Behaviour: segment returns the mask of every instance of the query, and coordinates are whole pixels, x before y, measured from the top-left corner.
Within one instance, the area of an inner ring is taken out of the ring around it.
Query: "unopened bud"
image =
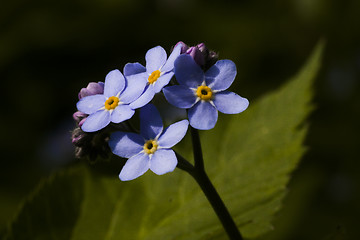
[[[98,132],[94,133],[89,133],[82,131],[80,127],[76,127],[72,133],[72,142],[75,146],[75,156],[78,158],[87,158],[91,162],[97,161],[96,160],[99,155],[102,158],[107,158],[111,151],[108,145],[109,136],[109,132],[103,131]]]
[[[78,95],[79,100],[80,99],[84,97],[99,94],[103,94],[104,92],[104,83],[102,82],[94,83],[96,82],[90,82],[87,86],[86,88],[82,88],[80,91]]]
[[[205,58],[203,54],[199,49],[197,46],[192,46],[194,47],[190,47],[186,52],[186,54],[190,55],[195,61],[199,66],[203,67],[205,63]]]
[[[73,114],[73,118],[77,124],[77,125],[81,127],[81,126],[85,120],[88,115],[82,112],[78,111]]]
[[[211,66],[215,64],[218,59],[218,54],[215,52],[210,50],[206,47],[204,43],[197,44],[196,46],[189,47],[184,43],[180,41],[174,46],[177,46],[178,44],[182,44],[181,54],[187,54],[191,56],[194,60],[204,71],[208,70]]]

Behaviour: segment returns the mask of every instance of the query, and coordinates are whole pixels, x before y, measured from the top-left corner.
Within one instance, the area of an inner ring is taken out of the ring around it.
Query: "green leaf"
[[[312,83],[320,66],[320,59],[324,44],[320,43],[300,73],[275,92],[269,94],[261,99],[242,114],[228,119],[224,127],[220,127],[217,134],[208,133],[203,138],[208,146],[212,146],[218,142],[218,147],[205,155],[205,159],[211,159],[217,155],[216,164],[207,164],[212,179],[220,194],[234,217],[244,236],[250,238],[256,237],[272,229],[271,222],[272,216],[281,206],[281,202],[286,192],[286,187],[291,173],[296,167],[306,148],[302,145],[307,129],[304,121],[312,108],[310,103],[312,96]],[[222,133],[221,142],[215,137]]]
[[[84,173],[83,169],[70,169],[56,174],[49,178],[46,182],[42,182],[38,187],[28,198],[22,205],[18,214],[13,221],[9,229],[5,238],[9,240],[26,239],[46,240],[53,239],[69,239],[74,225],[80,212],[79,207],[84,197]]]
[[[106,176],[81,167],[66,174],[58,175],[43,186],[23,207],[9,232],[9,239],[70,239],[75,240],[162,239],[227,239],[225,232],[206,198],[189,174],[177,169],[172,173],[161,176],[157,176],[149,171],[143,176],[130,182],[120,182],[116,176]],[[207,172],[243,234],[247,238],[254,238],[270,230],[272,217],[281,205],[291,173],[295,168],[305,150],[302,143],[306,134],[305,120],[312,108],[310,104],[312,95],[311,86],[319,68],[323,44],[320,43],[299,74],[278,90],[265,96],[251,105],[243,114],[222,116],[214,130],[201,132],[201,136]],[[181,155],[188,156],[188,137],[182,147],[177,147]],[[55,219],[58,214],[62,219]]]

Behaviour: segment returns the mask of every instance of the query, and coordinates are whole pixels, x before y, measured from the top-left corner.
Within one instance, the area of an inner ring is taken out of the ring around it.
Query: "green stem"
[[[175,151],[176,156],[178,160],[178,162],[177,167],[191,174],[191,171],[192,173],[195,169],[194,166],[190,163],[183,157]]]
[[[176,153],[178,160],[178,167],[183,170],[189,173],[197,182],[207,198],[218,217],[222,224],[230,240],[241,240],[243,239],[237,227],[224,203],[211,182],[205,171],[203,157],[201,147],[200,138],[197,130],[191,127],[192,142],[193,146],[194,160],[195,163],[194,166],[185,159],[180,155]]]
[[[191,137],[192,139],[193,151],[195,166],[196,169],[201,170],[205,172],[203,157],[202,152],[201,144],[199,135],[198,130],[192,127],[190,127]]]
[[[197,171],[190,173],[192,175],[199,185],[207,198],[222,224],[230,240],[241,240],[243,239],[238,229],[229,212],[224,203],[211,182],[205,171]]]

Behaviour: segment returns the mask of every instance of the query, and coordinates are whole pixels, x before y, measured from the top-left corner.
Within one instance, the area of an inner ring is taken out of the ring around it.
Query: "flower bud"
[[[206,58],[206,63],[205,70],[209,69],[209,68],[217,62],[219,57],[218,53],[217,53],[214,51],[210,50],[210,51],[208,50]]]
[[[81,146],[85,137],[85,133],[78,127],[74,129],[72,133],[72,143],[76,146]]]
[[[101,94],[103,94],[104,90],[104,83],[102,82],[94,83],[96,82],[90,82],[87,86],[86,88],[82,88],[79,93],[78,96],[79,100],[84,97],[92,95]]]
[[[85,120],[88,115],[82,112],[78,111],[73,114],[73,118],[79,127],[81,127],[81,126]]]
[[[182,45],[181,52],[179,53],[183,54],[186,53],[186,52],[189,48],[184,42],[180,41],[173,47],[176,48],[180,43]]]
[[[88,115],[80,111],[78,111],[73,114],[73,118],[77,125],[72,132],[71,140],[75,147],[75,154],[76,158],[87,158],[91,162],[95,162],[98,158],[98,156],[102,158],[107,158],[110,152],[111,152],[108,146],[108,141],[111,130],[110,126],[103,130],[95,133],[90,133],[82,131],[81,127],[86,119]],[[78,95],[79,99],[84,97],[93,95],[98,94],[102,94],[104,91],[104,84],[101,82],[98,83],[90,82],[86,88],[82,88]]]
[[[99,156],[106,159],[111,151],[108,145],[109,136],[110,132],[103,131],[95,133],[89,133],[82,131],[80,127],[76,127],[72,132],[72,142],[75,146],[75,154],[76,158],[87,158],[91,162],[95,162]]]
[[[199,66],[203,67],[205,63],[205,59],[203,54],[197,46],[192,46],[194,47],[190,47],[186,52],[186,54],[190,55],[195,61]]]
[[[211,66],[215,64],[218,59],[218,54],[215,52],[210,50],[206,47],[204,43],[197,44],[196,46],[189,47],[184,43],[180,41],[175,46],[175,48],[178,44],[182,44],[181,54],[187,54],[191,56],[194,60],[204,71],[208,70]]]
[[[197,45],[197,47],[201,52],[205,52],[207,49],[204,43],[201,43]]]

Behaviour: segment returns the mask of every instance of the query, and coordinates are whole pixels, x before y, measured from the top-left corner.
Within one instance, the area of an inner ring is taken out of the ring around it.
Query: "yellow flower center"
[[[118,106],[119,102],[119,98],[114,96],[110,97],[105,101],[105,109],[109,110],[113,110],[114,109]]]
[[[157,150],[158,146],[157,141],[155,140],[149,140],[144,144],[143,148],[145,152],[145,153],[150,154],[152,154]]]
[[[148,80],[149,84],[152,84],[157,81],[157,80],[160,76],[161,72],[158,70],[154,71],[153,71],[149,77]]]
[[[212,92],[211,88],[210,88],[207,86],[199,86],[196,91],[196,95],[202,100],[209,101],[207,100],[211,100],[212,96]]]

